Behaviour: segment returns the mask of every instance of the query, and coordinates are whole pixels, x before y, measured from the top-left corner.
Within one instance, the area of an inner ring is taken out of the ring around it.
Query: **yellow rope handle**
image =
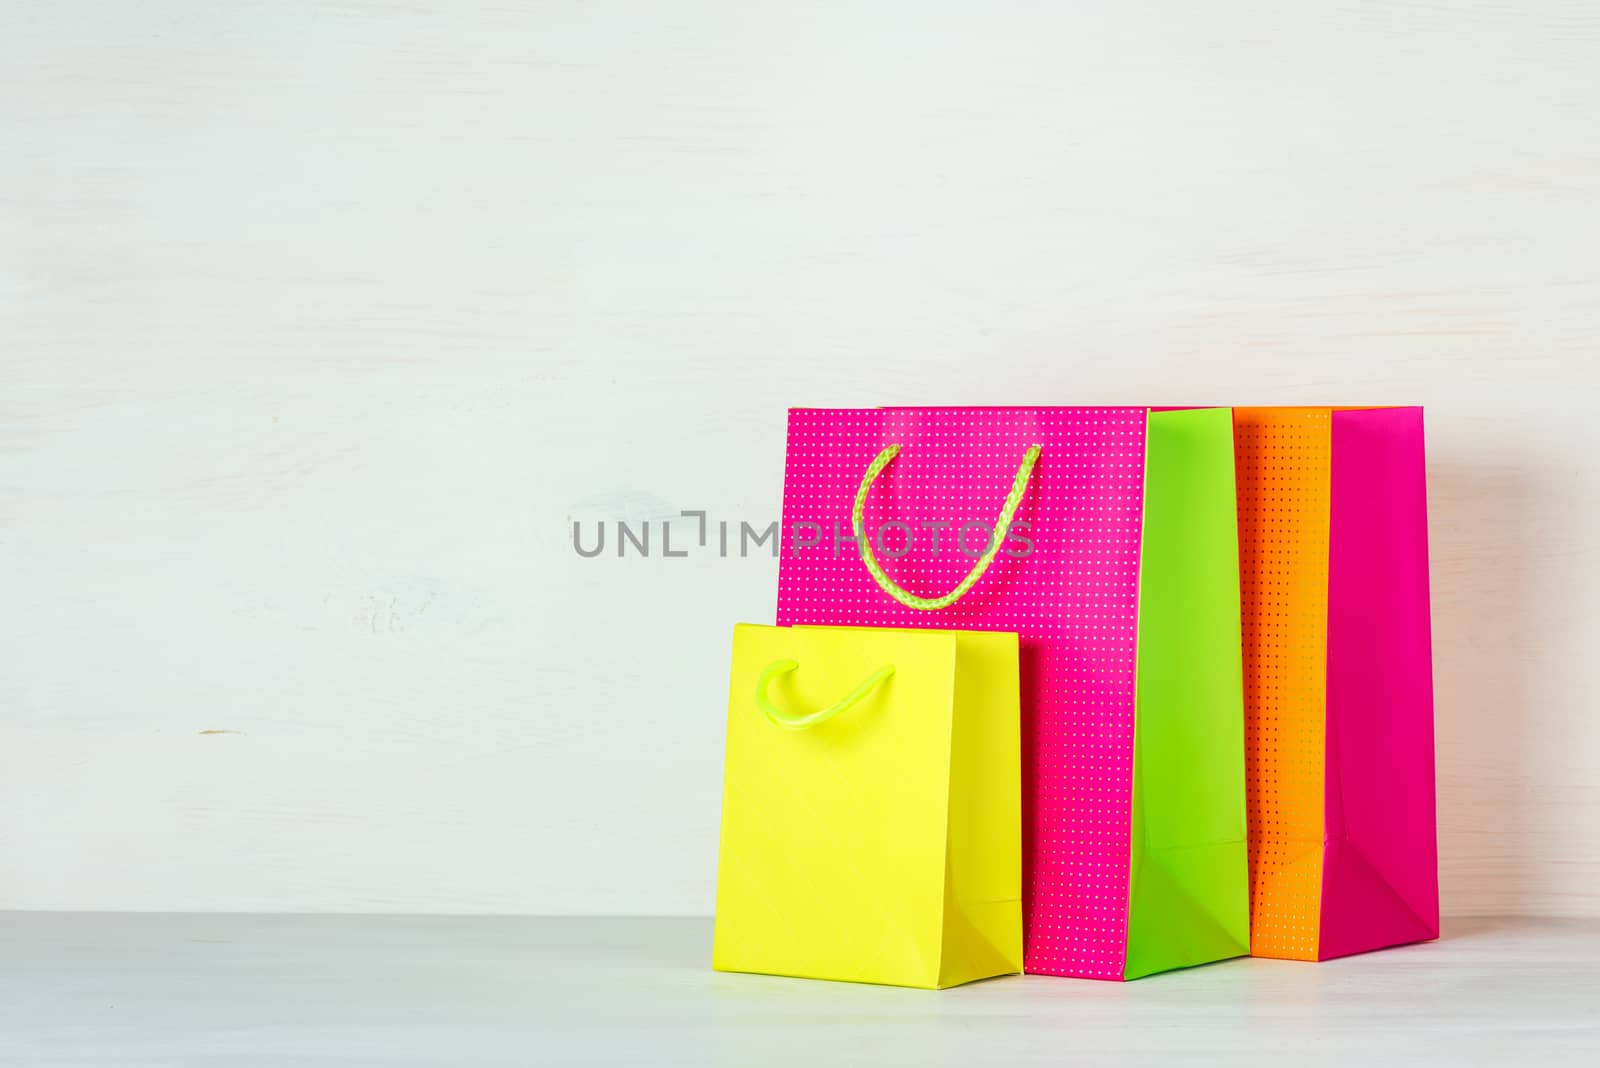
[[[768,699],[768,689],[773,678],[798,669],[798,662],[791,659],[780,659],[769,663],[760,674],[756,688],[756,703],[769,720],[776,725],[788,729],[805,729],[824,722],[845,711],[864,698],[883,681],[894,674],[894,665],[890,664],[879,668],[838,701],[818,711],[801,715],[793,715],[780,711]]]
[[[887,576],[874,556],[863,526],[863,511],[867,494],[878,476],[899,453],[901,445],[893,444],[882,450],[867,468],[855,498],[851,514],[852,525],[864,564],[880,588],[901,603],[914,609],[930,611],[946,608],[957,601],[973,587],[990,566],[998,552],[1026,490],[1034,466],[1041,451],[1041,445],[1028,446],[997,520],[989,544],[972,569],[948,594],[933,598],[920,597],[902,588]]]

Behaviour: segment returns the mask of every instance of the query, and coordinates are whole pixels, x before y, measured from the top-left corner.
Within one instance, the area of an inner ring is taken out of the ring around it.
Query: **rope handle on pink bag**
[[[900,452],[902,445],[892,444],[882,450],[868,466],[859,487],[851,513],[852,528],[860,548],[863,563],[880,588],[907,607],[925,611],[939,610],[954,604],[976,584],[994,560],[1024,496],[1032,471],[1041,451],[1041,445],[1032,445],[1028,447],[1000,513],[988,545],[971,570],[950,592],[938,597],[926,598],[909,592],[889,578],[873,554],[869,538],[864,534],[863,511],[867,494],[878,476]]]

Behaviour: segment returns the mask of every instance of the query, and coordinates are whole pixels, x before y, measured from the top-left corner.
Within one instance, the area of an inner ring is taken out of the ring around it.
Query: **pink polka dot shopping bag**
[[[1157,410],[1138,407],[906,407],[866,409],[795,409],[789,412],[777,624],[1012,632],[1019,636],[1023,965],[1025,972],[1119,980],[1249,953],[1249,902],[1233,418],[1231,409]],[[882,814],[858,809],[851,819],[869,822]]]

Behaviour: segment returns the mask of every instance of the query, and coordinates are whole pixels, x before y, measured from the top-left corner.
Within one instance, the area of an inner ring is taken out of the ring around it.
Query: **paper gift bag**
[[[1021,970],[1018,642],[1014,633],[740,626],[734,628],[713,960],[716,969],[934,988]]]
[[[1258,956],[1319,960],[1438,936],[1438,916],[1425,464],[1421,409],[1237,408],[1236,425],[1252,896],[1251,952]]]
[[[777,617],[779,622],[1015,631],[1021,640],[1025,971],[1120,980],[1247,953],[1248,902],[1232,421],[1227,409],[1153,412],[1144,408],[891,408],[862,410],[798,409],[790,411]]]

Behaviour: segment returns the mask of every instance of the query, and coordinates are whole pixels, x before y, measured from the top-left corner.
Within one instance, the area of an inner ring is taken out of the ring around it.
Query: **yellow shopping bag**
[[[1013,633],[938,630],[739,626],[734,630],[713,962],[721,970],[937,988],[1020,971],[1022,961],[1018,643]]]

